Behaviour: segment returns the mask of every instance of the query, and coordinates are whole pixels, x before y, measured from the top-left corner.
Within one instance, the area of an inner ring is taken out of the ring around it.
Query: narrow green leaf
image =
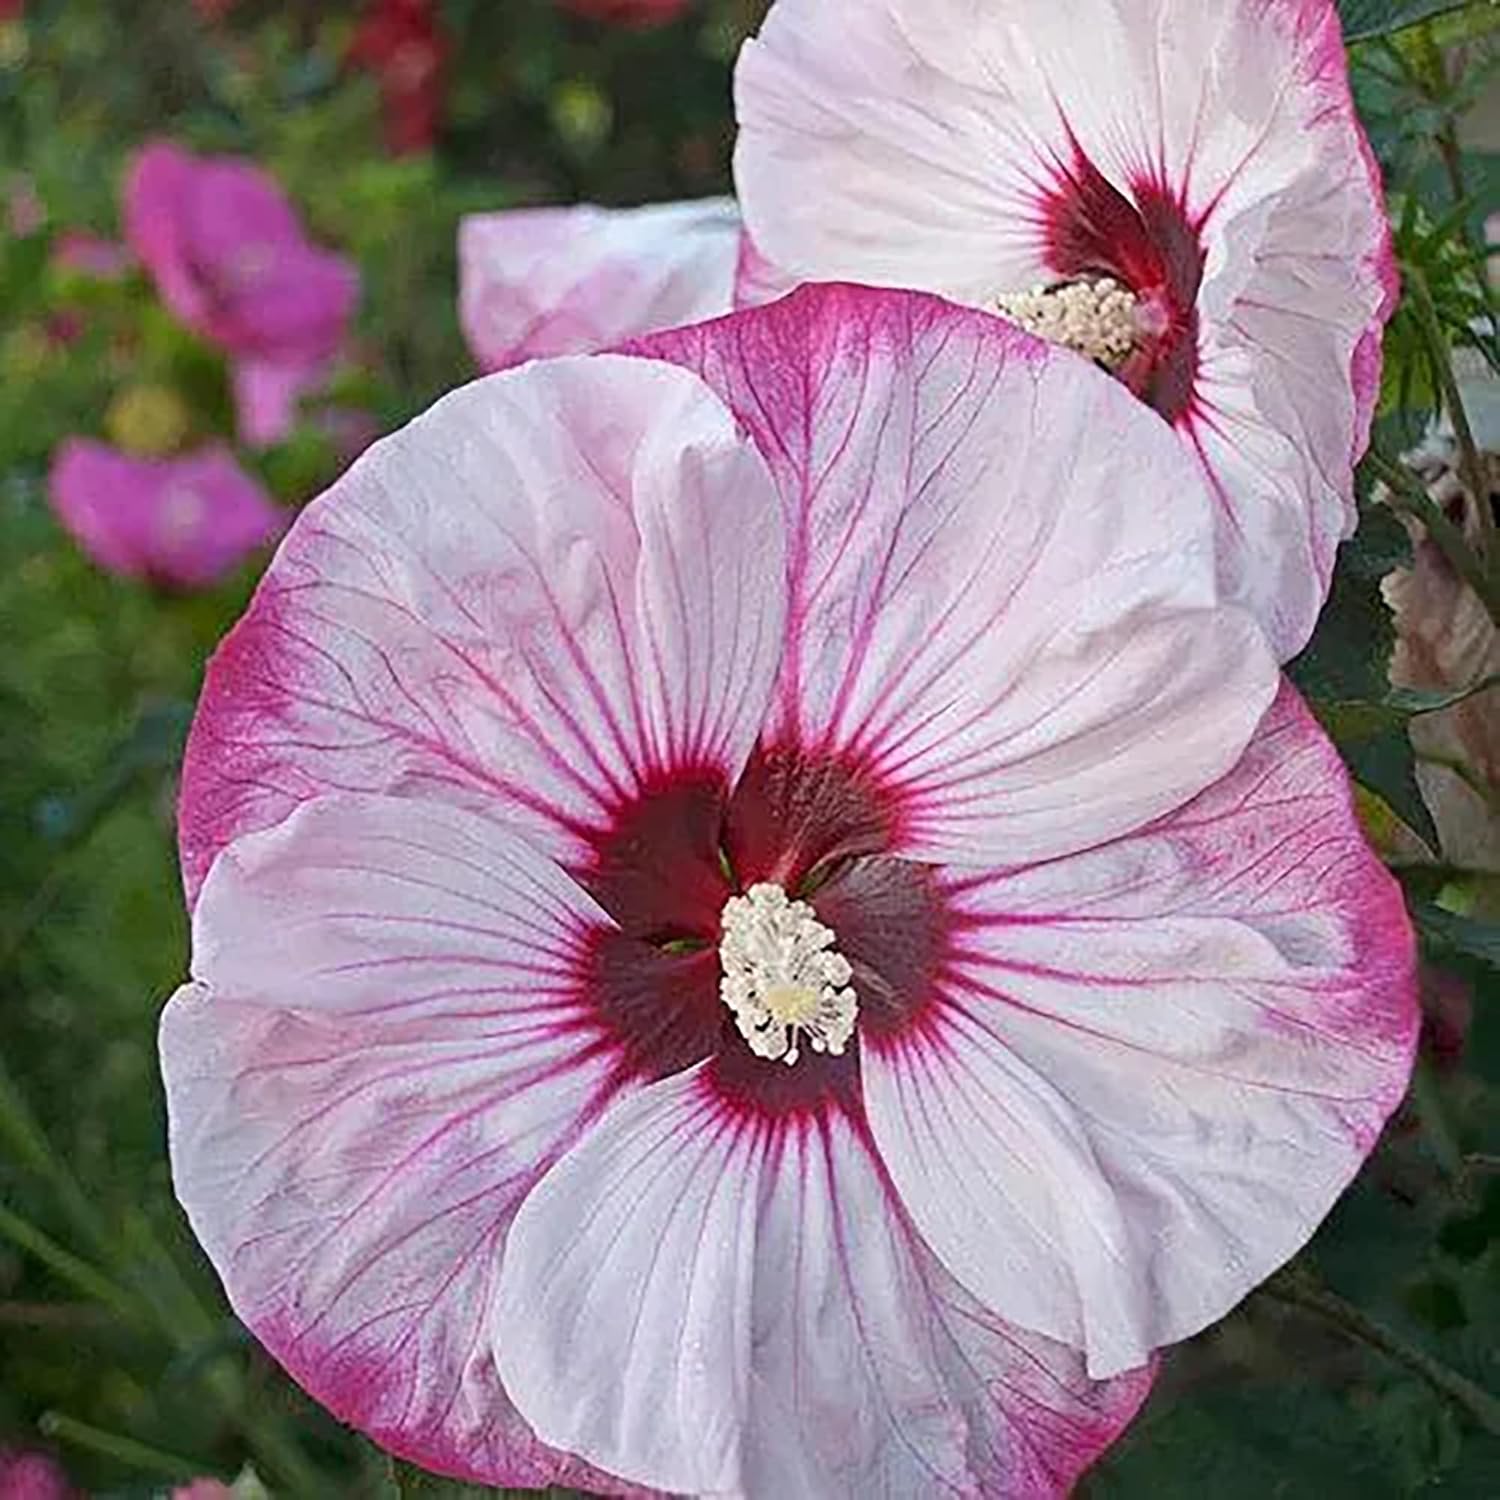
[[[1420,902],[1413,905],[1413,916],[1422,935],[1439,948],[1481,961],[1500,971],[1500,923],[1483,920],[1454,912],[1430,902]]]

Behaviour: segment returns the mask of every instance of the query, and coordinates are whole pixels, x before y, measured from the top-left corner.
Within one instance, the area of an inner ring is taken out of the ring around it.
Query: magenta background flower
[[[1378,175],[1351,101],[1333,0],[1086,0],[1068,5],[1042,0],[978,7],[969,0],[779,0],[738,63],[736,177],[747,225],[764,252],[799,277],[918,287],[989,308],[1038,286],[1110,278],[1134,296],[1134,346],[1119,372],[1198,458],[1219,498],[1223,585],[1261,617],[1283,659],[1305,644],[1325,596],[1337,543],[1353,528],[1352,467],[1366,445],[1379,380],[1381,328],[1395,301],[1396,283]]]
[[[741,221],[732,199],[717,198],[620,210],[587,205],[515,210],[465,217],[459,230],[460,321],[475,360],[486,370],[501,370],[531,358],[600,351],[629,338],[728,313],[733,306],[741,246]]]
[[[218,581],[279,534],[285,518],[258,482],[237,465],[229,451],[214,445],[174,459],[134,458],[93,439],[71,438],[55,452],[49,482],[51,502],[59,521],[94,562],[112,572],[182,589],[204,588]]]
[[[64,1471],[55,1460],[42,1452],[0,1451],[0,1500],[74,1500],[80,1493],[71,1486]]]
[[[234,383],[242,438],[255,446],[277,441],[291,427],[297,397],[319,381],[341,343],[358,298],[358,273],[352,262],[310,243],[287,197],[266,171],[234,157],[198,157],[169,142],[154,142],[138,153],[127,175],[124,210],[127,236],[173,313],[190,327],[221,345],[234,358]]]
[[[1363,1159],[1403,1089],[1415,1031],[1411,941],[1398,891],[1363,844],[1336,755],[1278,673],[1250,616],[1215,604],[1212,506],[1182,446],[1114,380],[997,319],[914,294],[809,286],[770,307],[646,341],[632,356],[558,360],[473,383],[373,450],[301,517],[210,670],[185,765],[179,832],[193,911],[193,977],[168,1004],[161,1031],[175,1185],[238,1313],[314,1396],[400,1454],[487,1483],[789,1497],[933,1492],[1060,1496],[1144,1399],[1154,1348],[1203,1328],[1299,1246]],[[805,1009],[803,980],[766,968],[733,1013],[720,994],[720,945],[736,894],[767,883],[813,903],[858,1001],[847,1047]],[[793,1066],[749,1047],[758,1003],[803,1046]]]
[[[130,270],[134,259],[128,247],[120,242],[83,231],[69,230],[60,235],[52,248],[53,265],[102,280],[119,280]]]

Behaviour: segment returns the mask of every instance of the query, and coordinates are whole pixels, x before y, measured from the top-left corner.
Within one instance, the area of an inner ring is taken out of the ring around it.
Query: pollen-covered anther
[[[803,1040],[815,1052],[842,1055],[853,1033],[857,1009],[850,964],[835,948],[835,932],[819,921],[809,903],[790,899],[780,885],[760,882],[727,902],[722,911],[721,994],[747,1044],[759,1057],[794,1064],[800,1056]]]
[[[1023,292],[998,294],[993,304],[1001,314],[1036,336],[1072,349],[1111,369],[1123,364],[1147,330],[1143,326],[1142,309],[1134,293],[1113,279],[1078,280],[1053,286],[1039,285]]]

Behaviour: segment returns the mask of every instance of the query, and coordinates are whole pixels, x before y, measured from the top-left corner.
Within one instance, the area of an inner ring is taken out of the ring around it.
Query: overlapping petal
[[[579,980],[579,944],[608,919],[581,890],[507,829],[446,806],[397,798],[334,796],[311,801],[276,828],[239,841],[217,861],[195,912],[193,978],[167,1005],[161,1038],[175,1188],[240,1317],[317,1399],[398,1451],[436,1468],[500,1483],[544,1485],[557,1479],[595,1489],[596,1475],[539,1444],[507,1400],[490,1360],[486,1333],[507,1227],[520,1199],[613,1091],[619,1056],[597,1029]]]
[[[741,246],[740,216],[732,199],[719,198],[610,210],[592,205],[526,209],[467,216],[459,230],[460,319],[471,350],[482,368],[498,371],[531,358],[594,352],[647,333],[724,314],[732,308]]]
[[[1140,825],[1195,794],[1234,764],[1276,689],[1276,669],[1248,615],[1216,605],[1211,506],[1198,471],[1167,432],[1117,383],[1067,352],[1036,342],[1000,320],[925,296],[837,286],[802,288],[775,304],[692,329],[658,335],[630,347],[696,370],[725,399],[767,457],[780,491],[787,535],[789,623],[764,742],[864,764],[900,805],[900,850],[923,858],[1008,864],[1076,850]]]
[[[244,832],[276,824],[304,799],[341,789],[421,795],[520,821],[545,850],[566,857],[616,802],[650,776],[684,764],[733,780],[755,740],[782,636],[784,585],[779,514],[768,472],[727,411],[698,379],[666,366],[608,357],[512,371],[460,389],[404,431],[376,445],[303,516],[273,563],[251,607],[212,662],[186,758],[179,822],[185,877],[194,892],[219,849]]]
[[[1134,1367],[1155,1347],[1186,1337],[1217,1318],[1300,1247],[1363,1161],[1406,1086],[1417,1025],[1411,938],[1399,889],[1364,843],[1335,751],[1287,687],[1236,770],[1200,797],[1141,832],[1064,860],[981,876],[947,872],[952,948],[937,998],[918,1026],[888,1044],[866,1039],[862,1073],[874,1139],[915,1224],[961,1283],[1000,1315],[1086,1350],[1096,1376]]]
[[[1098,1386],[1085,1378],[1078,1355],[994,1320],[958,1288],[910,1231],[859,1128],[839,1112],[772,1123],[735,1115],[701,1068],[666,1079],[623,1100],[540,1182],[512,1226],[491,1332],[505,1385],[540,1435],[616,1472],[675,1491],[802,1497],[951,1494],[1060,1495],[1132,1415],[1150,1384],[1148,1371]]]
[[[1350,98],[1333,0],[1092,0],[1068,7],[1038,0],[1000,6],[947,0],[777,0],[758,39],[747,44],[738,68],[736,178],[748,227],[760,247],[794,275],[931,289],[978,305],[1065,276],[1108,273],[1129,281],[1169,285],[1191,316],[1190,343],[1162,406],[1218,491],[1224,582],[1255,609],[1285,657],[1305,643],[1325,593],[1336,543],[1353,526],[1352,465],[1366,443],[1378,378],[1380,329],[1394,302],[1395,282],[1378,176]]]

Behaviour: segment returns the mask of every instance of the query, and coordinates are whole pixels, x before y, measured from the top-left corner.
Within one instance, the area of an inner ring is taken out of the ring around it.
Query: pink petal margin
[[[1338,754],[1288,685],[1236,769],[1202,795],[1139,832],[1050,864],[993,873],[945,872],[953,944],[936,1002],[919,1028],[863,1050],[863,1081],[873,1134],[898,1192],[933,1250],[978,1299],[1008,1318],[1087,1351],[1090,1372],[1106,1377],[1211,1324],[1300,1249],[1366,1159],[1407,1087],[1418,1031],[1414,941],[1399,885],[1365,842]]]
[[[538,1442],[500,1386],[485,1334],[511,1216],[534,1183],[614,1093],[618,1056],[597,1029],[581,980],[580,946],[609,919],[565,876],[504,828],[462,811],[409,799],[333,796],[309,802],[276,828],[241,839],[216,862],[193,918],[193,978],[166,1005],[160,1040],[174,1187],[239,1316],[310,1395],[393,1451],[435,1470],[488,1483],[538,1487],[557,1482],[618,1494],[634,1489]],[[266,963],[266,934],[274,934],[276,963]]]
[[[648,778],[683,764],[733,780],[756,739],[783,630],[782,542],[771,476],[724,408],[697,378],[659,364],[603,356],[533,365],[470,384],[371,449],[297,519],[243,617],[212,659],[188,744],[178,813],[184,880],[192,898],[218,851],[243,833],[276,824],[300,803],[335,789],[419,795],[512,821],[562,863],[583,858],[590,833]]]

